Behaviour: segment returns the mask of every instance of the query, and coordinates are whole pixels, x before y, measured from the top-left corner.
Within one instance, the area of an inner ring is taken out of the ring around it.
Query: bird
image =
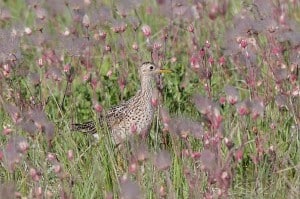
[[[117,145],[121,144],[126,138],[134,132],[140,134],[148,131],[151,127],[154,114],[155,110],[152,104],[152,98],[155,90],[154,83],[155,77],[159,74],[173,72],[168,69],[160,69],[157,65],[152,62],[147,61],[147,62],[142,63],[138,70],[141,84],[140,88],[133,97],[128,100],[123,102],[118,105],[114,106],[104,113],[99,117],[99,122],[100,128],[105,126],[105,121],[108,128],[111,133],[114,143]],[[71,130],[87,133],[90,133],[94,135],[98,135],[96,125],[98,124],[94,121],[87,121],[89,122],[82,123],[72,124]]]

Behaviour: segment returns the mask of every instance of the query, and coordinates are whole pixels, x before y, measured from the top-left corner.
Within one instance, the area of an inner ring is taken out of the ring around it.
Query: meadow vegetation
[[[0,198],[122,198],[126,199],[145,198],[300,198],[300,3],[296,0],[216,0],[212,1],[200,0],[183,1],[179,0],[102,0],[1,0],[0,6]],[[70,123],[96,120],[101,112],[133,96],[139,87],[137,68],[143,61],[152,61],[160,67],[171,69],[172,73],[158,77],[156,81],[157,91],[152,103],[157,109],[152,127],[148,136],[141,137],[132,132],[132,136],[119,149],[114,146],[107,128],[98,128],[99,141],[90,135],[70,131]]]

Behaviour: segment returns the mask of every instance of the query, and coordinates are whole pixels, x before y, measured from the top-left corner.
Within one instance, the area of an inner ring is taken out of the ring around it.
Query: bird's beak
[[[158,73],[172,73],[172,71],[168,69],[160,69],[159,68]]]

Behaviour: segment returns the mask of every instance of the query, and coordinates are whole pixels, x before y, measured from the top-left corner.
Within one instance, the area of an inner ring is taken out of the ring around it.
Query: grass
[[[132,5],[131,1],[113,2],[105,1],[83,4],[78,1],[71,1],[67,4],[60,1],[47,2],[2,1],[0,15],[0,58],[0,133],[0,195],[5,198],[296,198],[300,196],[299,149],[300,144],[299,55],[299,20],[300,4],[292,1],[269,4],[263,1],[257,1],[253,4],[242,4],[238,1],[217,1],[197,4],[193,2],[172,5],[162,1],[141,2]],[[92,136],[70,131],[70,123],[83,122],[92,119],[96,121],[99,113],[95,107],[108,108],[130,98],[139,88],[137,69],[139,63],[150,60],[166,68],[172,69],[173,73],[163,76],[159,102],[151,130],[145,140],[133,135],[121,148],[114,148],[108,128],[98,128],[100,140],[95,140]],[[152,33],[148,37],[142,30],[144,25],[149,25]],[[283,18],[279,18],[274,15],[280,7]],[[256,18],[255,7],[264,19]],[[268,22],[274,23],[278,29],[273,31]],[[231,85],[233,90],[226,92],[225,85]],[[89,20],[82,23],[85,14]],[[132,48],[135,43],[139,49]],[[12,36],[13,29],[16,35]]]

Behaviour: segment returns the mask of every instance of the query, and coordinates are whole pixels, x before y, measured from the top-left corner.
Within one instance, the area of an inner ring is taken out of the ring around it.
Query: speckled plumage
[[[120,144],[133,130],[137,133],[147,132],[151,126],[153,118],[154,109],[151,103],[154,89],[153,86],[153,81],[156,75],[159,73],[169,72],[169,70],[159,70],[156,65],[150,62],[145,62],[139,69],[139,74],[141,82],[141,89],[129,100],[109,109],[104,115],[99,118],[99,124],[102,125],[105,120],[108,127],[111,131],[113,139],[116,144]],[[77,131],[92,133],[97,133],[94,121],[81,124],[72,124],[72,130]]]

